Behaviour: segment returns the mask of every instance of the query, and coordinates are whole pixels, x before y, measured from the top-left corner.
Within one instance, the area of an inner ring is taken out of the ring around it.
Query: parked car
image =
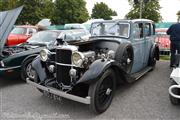
[[[169,55],[170,53],[170,40],[169,35],[166,34],[167,28],[159,28],[155,30],[156,34],[156,41],[159,45],[160,53],[163,55]]]
[[[86,41],[80,41],[74,44],[68,45],[70,44],[65,43],[61,45],[56,48],[55,53],[50,52],[49,50],[45,49],[41,51],[39,56],[33,60],[32,67],[35,73],[35,79],[27,78],[27,82],[39,90],[47,95],[54,96],[58,96],[62,97],[89,105],[91,110],[96,113],[101,113],[105,111],[110,105],[116,90],[116,86],[120,83],[125,81],[130,83],[137,80],[143,75],[154,68],[157,60],[159,59],[159,50],[158,46],[155,42],[155,30],[153,21],[144,19],[139,19],[135,20],[121,20],[96,22],[92,24],[91,29],[91,35],[90,40]],[[63,37],[59,37],[60,41],[64,39]]]
[[[180,54],[176,54],[175,58],[176,62],[175,61],[176,65],[175,63],[176,66],[174,67],[170,76],[171,86],[169,88],[169,97],[172,104],[176,105],[180,105]]]
[[[27,25],[23,25],[21,26],[15,26],[13,30],[11,32],[8,37],[8,39],[6,43],[6,46],[11,46],[26,42],[28,38],[29,38],[35,33],[38,31],[38,27],[34,26]]]

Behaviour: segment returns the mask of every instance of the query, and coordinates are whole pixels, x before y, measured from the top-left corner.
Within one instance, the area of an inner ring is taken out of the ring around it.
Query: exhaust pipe
[[[175,98],[180,99],[180,95],[177,95],[172,92],[174,88],[175,89],[180,89],[180,85],[173,85],[169,87],[169,94]]]

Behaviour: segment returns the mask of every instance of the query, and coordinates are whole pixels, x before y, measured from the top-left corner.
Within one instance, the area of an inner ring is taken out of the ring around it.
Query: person
[[[176,53],[180,54],[180,24],[178,21],[178,23],[171,25],[167,31],[167,35],[170,35],[170,39],[171,43],[170,48],[171,56],[170,63],[170,67],[174,67],[175,65],[175,55]]]

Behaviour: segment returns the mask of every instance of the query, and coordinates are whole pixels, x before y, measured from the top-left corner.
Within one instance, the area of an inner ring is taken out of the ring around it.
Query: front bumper
[[[85,98],[81,97],[66,93],[54,88],[48,87],[43,86],[29,80],[29,78],[27,78],[26,81],[27,83],[39,89],[55,95],[68,99],[78,102],[86,104],[90,104],[90,97],[89,96]]]

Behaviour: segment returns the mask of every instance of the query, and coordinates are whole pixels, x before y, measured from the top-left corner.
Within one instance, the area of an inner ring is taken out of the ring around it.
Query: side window
[[[145,37],[146,36],[150,36],[151,34],[151,24],[149,23],[145,23],[144,30]]]
[[[143,24],[141,23],[135,23],[134,26],[134,32],[133,32],[136,40],[137,39],[143,38]]]

